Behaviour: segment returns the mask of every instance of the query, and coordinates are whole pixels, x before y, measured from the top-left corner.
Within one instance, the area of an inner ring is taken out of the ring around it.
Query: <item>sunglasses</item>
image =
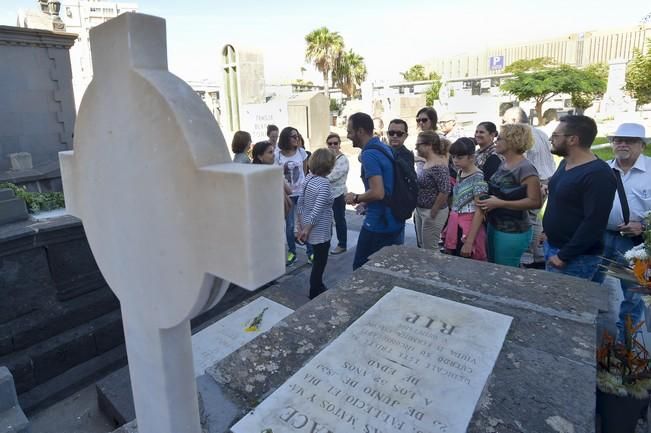
[[[330,146],[338,146],[339,144],[339,142],[327,142],[327,145]]]
[[[430,118],[417,118],[416,121],[418,123],[424,123],[430,120],[428,119]]]
[[[406,134],[405,133],[401,131],[396,131],[390,130],[386,132],[388,133],[387,134],[392,137],[396,136],[398,137],[402,137]]]

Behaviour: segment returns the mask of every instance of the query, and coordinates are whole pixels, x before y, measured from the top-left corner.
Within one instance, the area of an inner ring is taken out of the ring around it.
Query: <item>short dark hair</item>
[[[438,134],[433,131],[427,130],[419,133],[417,137],[420,139],[420,142],[426,145],[431,146],[433,153],[437,155],[446,155],[448,151],[448,142],[443,142]]]
[[[432,124],[434,130],[438,129],[437,128],[438,121],[438,117],[437,113],[435,109],[431,107],[422,107],[417,113],[417,117],[421,115],[423,112],[427,116]]]
[[[351,115],[348,120],[350,120],[353,130],[363,129],[368,135],[373,135],[374,126],[373,119],[367,113],[358,112]]]
[[[259,157],[265,153],[268,147],[273,146],[271,142],[267,141],[261,141],[254,144],[252,151],[252,163],[255,164],[262,164],[262,161],[259,160]]]
[[[246,148],[251,142],[251,136],[248,132],[244,131],[237,131],[234,135],[232,140],[231,147],[232,152],[236,154],[244,152]]]
[[[589,149],[597,136],[598,131],[596,123],[592,118],[582,115],[568,115],[561,118],[559,121],[565,125],[565,133],[571,135],[576,135],[579,139],[579,143],[582,148]]]
[[[497,134],[497,129],[496,125],[492,122],[488,121],[483,121],[485,122],[481,122],[476,126],[478,127],[482,127],[490,134]]]
[[[290,144],[290,136],[294,130],[298,135],[298,130],[292,127],[286,127],[280,132],[277,144],[278,148],[282,150],[290,150],[291,145]]]
[[[404,127],[404,131],[408,133],[408,127],[407,122],[401,119],[397,118],[395,119],[394,119],[389,122],[389,126],[392,124],[396,124],[403,125]]]
[[[328,135],[326,139],[326,142],[330,140],[332,138],[337,138],[339,142],[340,143],[341,143],[341,139],[339,135],[339,134],[333,132]]]
[[[458,156],[475,155],[475,150],[476,144],[473,138],[466,137],[461,137],[454,142],[450,147],[449,152],[451,155]]]
[[[274,131],[279,131],[279,127],[273,124],[268,124],[267,127],[266,134],[268,138],[270,134],[270,133]]]

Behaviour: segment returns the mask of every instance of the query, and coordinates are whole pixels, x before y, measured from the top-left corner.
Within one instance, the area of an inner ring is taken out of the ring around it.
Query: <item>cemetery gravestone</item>
[[[269,430],[278,432],[298,430],[329,432],[412,432],[416,433],[447,432],[465,432],[485,383],[497,358],[511,321],[508,316],[401,288],[395,287],[332,343],[295,374],[251,413],[232,428],[233,433],[245,433]]]
[[[251,290],[284,273],[281,192],[282,176],[278,168],[231,163],[224,138],[211,113],[190,87],[167,70],[165,20],[140,14],[126,13],[90,31],[94,77],[82,100],[75,132],[74,152],[61,152],[60,158],[68,211],[82,219],[92,251],[105,278],[120,300],[137,418],[141,433],[199,433],[200,429],[189,320],[217,303],[231,282]]]

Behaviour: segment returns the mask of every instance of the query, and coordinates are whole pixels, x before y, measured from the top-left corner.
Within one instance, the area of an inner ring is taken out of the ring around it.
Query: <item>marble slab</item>
[[[293,310],[265,297],[261,296],[208,327],[192,336],[192,341],[195,377],[202,375],[206,369],[236,350],[262,333],[266,332],[279,321],[291,314]],[[253,320],[261,314],[261,319],[256,330],[246,330]]]
[[[345,331],[252,411],[231,428],[233,433],[302,431],[325,433],[453,433],[466,431],[480,395],[500,351],[512,318],[501,314],[402,288],[394,287]]]

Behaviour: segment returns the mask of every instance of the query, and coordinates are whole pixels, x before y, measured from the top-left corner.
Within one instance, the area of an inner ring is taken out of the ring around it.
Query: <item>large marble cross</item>
[[[75,130],[74,151],[61,153],[60,158],[67,209],[82,220],[93,253],[103,275],[120,300],[138,425],[140,433],[200,433],[200,425],[191,347],[190,319],[218,302],[230,281],[251,290],[284,273],[284,247],[282,193],[282,174],[274,167],[231,163],[223,135],[207,107],[187,84],[169,72],[167,64],[165,20],[136,13],[126,13],[90,31],[94,77],[82,100]]]

